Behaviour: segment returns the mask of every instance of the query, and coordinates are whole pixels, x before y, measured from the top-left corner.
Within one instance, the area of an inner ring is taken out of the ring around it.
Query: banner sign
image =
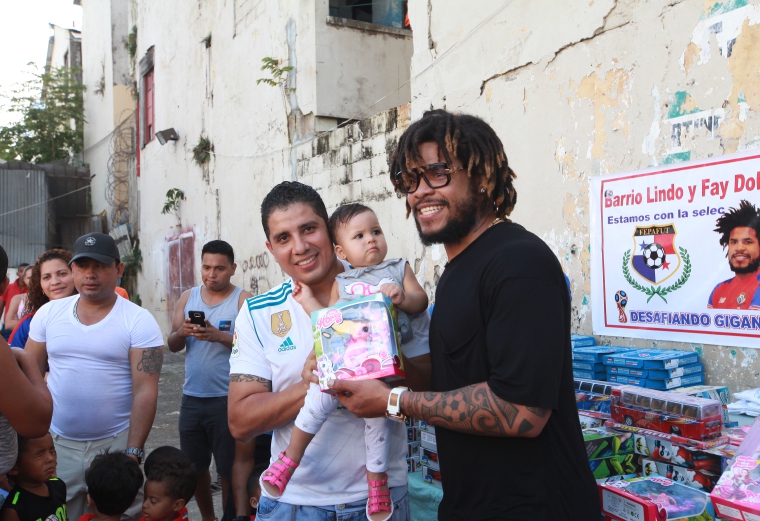
[[[760,347],[760,246],[758,242],[758,225],[751,222],[760,205],[760,152],[752,152],[591,178],[592,313],[594,334],[744,347]]]

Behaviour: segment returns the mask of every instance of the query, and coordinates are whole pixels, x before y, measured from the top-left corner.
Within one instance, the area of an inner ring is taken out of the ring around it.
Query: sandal
[[[388,485],[388,480],[387,475],[384,479],[375,481],[367,480],[370,486],[369,495],[366,508],[366,515],[369,521],[387,521],[391,519],[394,511],[394,507],[393,502],[390,496],[390,490],[380,490],[379,487]],[[386,517],[381,517],[376,514],[381,514],[387,512]]]
[[[266,471],[260,476],[260,485],[262,493],[266,496],[272,499],[279,499],[282,495],[295,470],[300,465],[285,455],[285,450],[278,455],[279,460],[272,463]],[[279,490],[279,494],[275,495],[268,491],[265,483],[275,486]]]

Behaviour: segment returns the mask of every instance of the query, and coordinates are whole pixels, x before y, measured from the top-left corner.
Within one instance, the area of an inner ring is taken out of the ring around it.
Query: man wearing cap
[[[78,295],[49,302],[39,310],[32,320],[26,349],[35,356],[42,373],[49,364],[48,385],[53,398],[54,408],[51,429],[58,457],[57,474],[67,484],[67,511],[69,519],[78,520],[85,510],[87,493],[83,474],[94,457],[105,449],[124,451],[139,463],[143,456],[143,448],[155,416],[158,392],[158,381],[163,359],[163,336],[156,321],[146,310],[117,295],[114,288],[124,268],[113,238],[102,233],[92,233],[81,237],[74,244],[71,266]],[[142,498],[140,494],[124,518],[139,518]]]

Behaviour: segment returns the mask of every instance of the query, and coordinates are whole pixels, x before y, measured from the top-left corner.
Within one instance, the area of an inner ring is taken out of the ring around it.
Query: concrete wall
[[[593,2],[553,2],[550,16],[541,2],[482,0],[477,9],[457,0],[410,1],[410,19],[415,32],[412,68],[412,120],[431,107],[474,113],[491,123],[502,139],[511,165],[518,175],[515,220],[541,236],[554,250],[572,281],[574,331],[591,333],[589,216],[588,179],[594,176],[760,147],[760,89],[758,79],[760,56],[760,3],[744,0],[672,1],[597,0]],[[698,351],[704,358],[708,382],[729,384],[734,389],[760,386],[760,366],[756,350],[719,346],[604,338],[603,342],[626,345],[668,347]],[[716,122],[713,127],[703,124],[709,118]]]

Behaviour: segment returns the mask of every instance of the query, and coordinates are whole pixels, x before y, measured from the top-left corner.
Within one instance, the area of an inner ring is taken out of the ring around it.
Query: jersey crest
[[[285,310],[276,312],[271,315],[271,330],[273,334],[279,337],[284,337],[292,327],[292,323],[290,314],[288,310]]]
[[[742,292],[737,298],[737,303],[738,305],[742,305],[746,300],[746,292]]]

